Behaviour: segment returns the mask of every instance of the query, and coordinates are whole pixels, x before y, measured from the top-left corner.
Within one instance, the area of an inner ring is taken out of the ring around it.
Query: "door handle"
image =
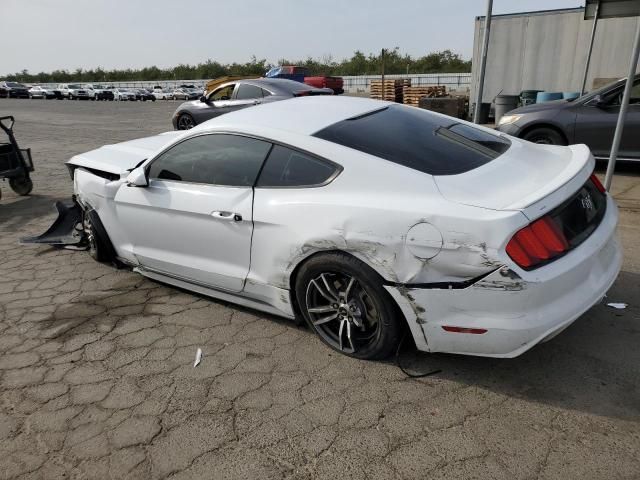
[[[215,211],[210,214],[215,218],[217,218],[223,220],[231,221],[235,221],[237,222],[242,221],[242,216],[239,214],[233,212],[223,211]]]

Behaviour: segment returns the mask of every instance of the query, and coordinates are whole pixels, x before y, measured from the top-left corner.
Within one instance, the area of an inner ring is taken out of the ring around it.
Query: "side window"
[[[217,185],[242,187],[253,186],[264,159],[271,147],[270,143],[255,139],[233,135],[212,134],[200,136],[183,141],[162,154],[152,162],[149,171],[149,178]]]
[[[209,97],[209,101],[230,100],[232,96],[235,84],[231,84],[220,88],[214,91]]]
[[[239,100],[253,99],[262,98],[262,89],[256,86],[248,84],[240,84],[237,94],[236,99]]]
[[[316,186],[324,184],[327,181],[337,172],[338,167],[320,159],[288,148],[276,145],[272,150],[260,175],[257,185],[259,187],[295,187]]]

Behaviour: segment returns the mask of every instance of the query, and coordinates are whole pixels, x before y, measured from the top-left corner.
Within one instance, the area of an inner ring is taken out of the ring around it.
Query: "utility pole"
[[[482,50],[481,57],[481,63],[479,75],[479,80],[477,88],[475,108],[473,120],[476,124],[480,122],[480,111],[482,103],[486,63],[489,40],[492,9],[493,0],[487,0],[487,10],[485,19]]]
[[[381,51],[381,70],[382,96],[382,100],[385,100],[385,50],[384,47]]]

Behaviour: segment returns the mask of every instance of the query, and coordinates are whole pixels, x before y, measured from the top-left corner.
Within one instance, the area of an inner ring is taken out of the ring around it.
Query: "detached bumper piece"
[[[37,236],[27,237],[20,239],[20,244],[45,244],[74,249],[86,249],[88,244],[83,227],[83,211],[80,205],[74,199],[64,202],[58,200],[55,204],[58,216],[52,225],[42,234]]]

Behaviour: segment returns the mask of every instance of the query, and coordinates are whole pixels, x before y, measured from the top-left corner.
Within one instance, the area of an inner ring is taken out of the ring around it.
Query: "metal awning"
[[[584,16],[584,20],[594,19],[596,16],[600,19],[624,17],[640,16],[640,3],[636,0],[586,0]]]

